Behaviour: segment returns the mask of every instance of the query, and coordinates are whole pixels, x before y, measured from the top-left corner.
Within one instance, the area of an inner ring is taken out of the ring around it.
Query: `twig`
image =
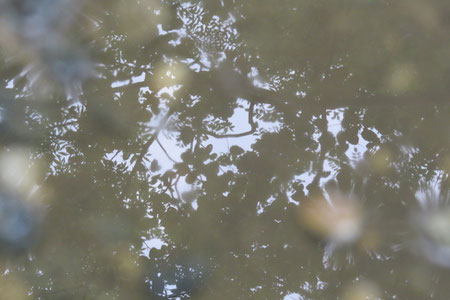
[[[136,161],[128,177],[121,195],[121,199],[125,197],[128,191],[132,179],[135,175],[137,173],[137,169],[140,164],[141,164],[143,159],[147,153],[150,147],[157,138],[157,137],[162,129],[165,125],[173,112],[173,111],[174,110],[170,109],[169,110],[163,118],[160,123],[160,124],[151,137],[143,147],[143,149],[136,160]]]
[[[311,183],[318,186],[319,184],[320,178],[322,177],[323,173],[323,167],[325,159],[325,151],[323,143],[321,143],[320,146],[320,152],[319,156],[318,169],[316,174]],[[325,133],[323,132],[328,129],[325,129],[328,127],[324,126],[321,126],[320,130],[322,131],[322,137]],[[324,111],[321,116],[322,116],[322,119],[326,121],[326,114]]]
[[[180,178],[179,174],[177,177],[177,178],[174,183],[174,187],[179,200],[181,201],[182,200],[178,189],[178,182]]]
[[[253,119],[255,102],[251,102],[249,107],[248,120],[249,123],[251,127],[252,128],[248,131],[236,134],[225,134],[221,135],[211,131],[205,131],[205,133],[213,137],[218,138],[241,137],[251,134],[252,134],[256,131],[257,127],[257,123],[255,123]]]
[[[172,162],[177,163],[177,161],[172,158],[168,153],[160,142],[158,138],[156,138],[156,141],[165,154]]]
[[[117,156],[120,151],[119,148],[110,160],[110,161],[114,161],[112,160]]]

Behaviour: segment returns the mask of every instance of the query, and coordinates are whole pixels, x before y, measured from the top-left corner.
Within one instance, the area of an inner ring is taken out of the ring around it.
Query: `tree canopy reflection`
[[[53,1],[0,1],[0,40],[1,44],[0,131],[0,252],[0,292],[7,299],[285,299],[446,299],[449,291],[445,281],[450,263],[449,202],[450,140],[449,69],[450,44],[447,1],[259,1],[113,1],[98,3],[65,0]]]

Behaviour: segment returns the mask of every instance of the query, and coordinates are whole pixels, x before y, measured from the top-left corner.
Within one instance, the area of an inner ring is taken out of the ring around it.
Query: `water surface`
[[[275,1],[261,0],[184,1],[154,0],[132,1],[0,0],[0,299],[82,299],[86,300],[129,299],[448,299],[450,258],[450,87],[450,1],[388,0]]]

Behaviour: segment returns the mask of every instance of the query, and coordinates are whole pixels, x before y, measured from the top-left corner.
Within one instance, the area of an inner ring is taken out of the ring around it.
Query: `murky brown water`
[[[446,299],[450,298],[450,182],[450,1],[397,0],[263,1],[246,0],[194,1],[145,0],[141,1],[1,0],[0,13],[0,299],[80,299],[84,300],[131,299],[343,299]]]

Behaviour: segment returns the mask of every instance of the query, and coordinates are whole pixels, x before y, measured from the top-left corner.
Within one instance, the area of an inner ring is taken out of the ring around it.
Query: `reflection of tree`
[[[26,94],[27,80],[19,75],[25,66],[18,61],[2,61],[2,90],[9,102],[2,102],[2,148],[31,147],[34,159],[43,162],[46,176],[41,183],[47,211],[40,238],[28,257],[19,257],[4,263],[3,286],[11,282],[38,299],[84,299],[243,298],[277,299],[289,293],[298,293],[308,299],[335,298],[348,284],[358,278],[376,282],[385,298],[424,299],[432,292],[438,298],[447,294],[447,288],[433,279],[448,272],[415,259],[407,249],[410,236],[409,207],[414,206],[414,194],[422,183],[448,173],[449,149],[449,110],[445,82],[449,68],[435,62],[434,54],[449,50],[444,38],[448,28],[441,18],[445,10],[445,1],[424,5],[443,22],[427,23],[412,8],[404,12],[402,4],[352,4],[333,1],[326,4],[286,1],[275,7],[264,2],[255,7],[244,1],[224,1],[221,7],[206,3],[173,5],[156,1],[128,4],[117,0],[105,7],[86,5],[80,21],[82,45],[88,45],[99,76],[85,81],[79,104],[69,106],[63,90],[32,95]],[[346,197],[354,197],[368,216],[360,237],[333,250],[333,256],[324,262],[324,238],[299,221],[298,206],[328,197],[322,185],[331,178],[336,179],[335,188]],[[154,155],[159,133],[169,127],[182,152],[180,161],[168,170],[158,171]],[[210,138],[235,138],[249,135],[256,137],[250,150],[233,145],[228,153],[216,153]],[[248,112],[249,131],[235,132],[230,119],[243,102]],[[167,245],[147,251],[144,240],[160,237]],[[185,196],[176,189],[180,181],[196,192]],[[272,122],[278,125],[274,131],[263,125]],[[4,87],[15,78],[13,90]],[[337,130],[330,126],[337,121]],[[304,180],[306,173],[313,180]]]

